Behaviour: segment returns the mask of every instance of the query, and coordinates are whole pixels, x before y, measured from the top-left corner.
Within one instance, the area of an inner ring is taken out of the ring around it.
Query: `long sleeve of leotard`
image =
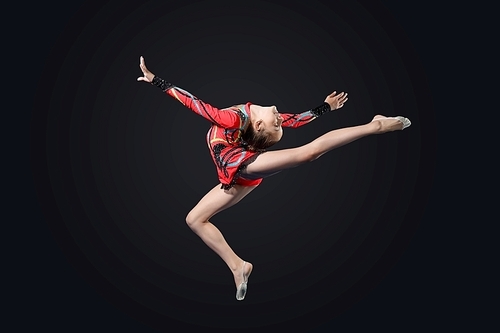
[[[304,125],[309,123],[323,114],[327,112],[331,111],[330,105],[326,102],[315,108],[309,110],[298,114],[282,113],[280,114],[283,119],[282,126],[283,127],[296,128]]]
[[[239,114],[235,111],[230,109],[219,109],[205,102],[188,92],[156,76],[155,76],[151,83],[156,86],[169,95],[173,97],[185,106],[203,117],[219,127],[231,129],[243,127],[243,120]]]

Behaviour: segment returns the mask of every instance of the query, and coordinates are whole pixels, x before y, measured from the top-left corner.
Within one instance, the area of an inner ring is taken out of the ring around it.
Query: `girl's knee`
[[[299,158],[299,163],[301,164],[311,162],[317,159],[321,156],[321,152],[316,149],[317,148],[311,145],[312,146],[303,147],[305,148],[300,151],[298,158]]]
[[[199,223],[201,223],[203,222],[199,220],[201,219],[196,218],[195,214],[193,212],[189,212],[185,219],[186,224],[192,229],[196,227]]]

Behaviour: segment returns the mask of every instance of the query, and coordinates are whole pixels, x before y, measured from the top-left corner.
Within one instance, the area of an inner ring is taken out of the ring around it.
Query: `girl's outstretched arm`
[[[334,91],[333,93],[327,96],[323,104],[317,107],[304,112],[298,114],[284,113],[280,114],[283,119],[282,125],[280,126],[285,127],[296,128],[302,126],[311,122],[311,121],[328,112],[341,108],[348,99],[347,97],[347,93],[342,92],[338,94]]]
[[[230,129],[243,127],[243,120],[240,114],[233,110],[229,109],[219,109],[201,100],[192,94],[156,76],[148,70],[145,64],[144,58],[141,55],[140,60],[140,67],[144,75],[136,80],[150,83],[160,88],[164,92],[173,97],[185,106],[217,126]]]

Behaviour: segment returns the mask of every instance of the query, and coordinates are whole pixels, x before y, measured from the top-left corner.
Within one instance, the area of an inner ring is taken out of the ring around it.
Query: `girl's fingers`
[[[347,93],[343,93],[345,92],[342,93],[338,95],[338,100],[341,101],[345,101],[347,98]]]

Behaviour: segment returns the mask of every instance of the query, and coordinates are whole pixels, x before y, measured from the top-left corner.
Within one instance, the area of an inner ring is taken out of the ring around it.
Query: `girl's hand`
[[[337,94],[335,90],[334,92],[326,97],[325,102],[329,104],[331,109],[331,110],[335,110],[341,108],[348,99],[347,97],[347,93],[342,92],[338,94]]]
[[[141,56],[140,59],[140,68],[143,73],[143,76],[137,78],[137,81],[144,81],[150,83],[151,83],[155,75],[148,70],[145,64],[145,62],[143,56]]]

